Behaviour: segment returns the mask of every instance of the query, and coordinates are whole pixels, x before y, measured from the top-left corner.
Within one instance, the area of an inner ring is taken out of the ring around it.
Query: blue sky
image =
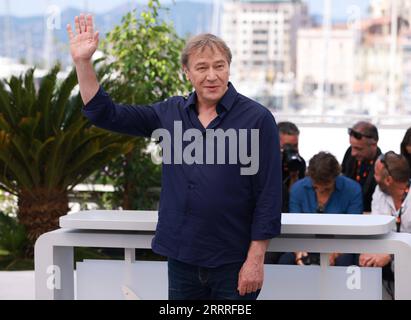
[[[13,15],[22,16],[40,15],[45,14],[46,8],[50,5],[56,5],[63,9],[68,6],[72,6],[80,8],[85,8],[87,6],[90,11],[98,13],[105,12],[117,6],[128,2],[139,3],[144,3],[147,1],[141,0],[137,1],[135,0],[131,1],[125,0],[10,0],[10,8]],[[332,0],[333,6],[333,17],[341,19],[347,16],[347,11],[350,6],[359,6],[364,13],[369,2],[369,0]],[[323,0],[304,0],[309,3],[311,13],[312,12],[317,13],[322,11],[323,4]],[[4,14],[6,7],[6,0],[0,0],[0,14]],[[208,1],[206,0],[190,0],[193,1]]]

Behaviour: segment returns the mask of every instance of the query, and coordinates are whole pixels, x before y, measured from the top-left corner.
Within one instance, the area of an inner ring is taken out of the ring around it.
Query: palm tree
[[[61,84],[57,86],[57,75],[60,69],[57,65],[43,79],[37,91],[33,75],[35,70],[29,70],[24,76],[13,77],[8,81],[0,79],[0,188],[18,197],[18,221],[25,226],[31,246],[41,234],[58,228],[59,217],[68,213],[68,194],[72,189],[95,171],[117,156],[131,151],[132,145],[130,138],[110,133],[91,126],[81,113],[82,102],[79,94],[72,95],[78,81],[73,70]]]

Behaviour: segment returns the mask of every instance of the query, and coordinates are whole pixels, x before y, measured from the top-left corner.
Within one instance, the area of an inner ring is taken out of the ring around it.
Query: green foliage
[[[103,59],[103,63],[99,70],[99,76],[105,89],[117,103],[140,105],[148,105],[154,102],[163,100],[174,95],[187,93],[191,88],[189,83],[184,79],[180,62],[180,55],[185,44],[184,40],[178,37],[172,25],[159,20],[158,12],[162,9],[158,0],[148,1],[148,10],[141,13],[138,18],[135,10],[125,15],[122,20],[122,24],[114,28],[107,36],[102,48],[109,58]],[[161,167],[152,163],[150,155],[144,152],[150,140],[137,137],[134,141],[134,151],[114,161],[103,171],[103,175],[98,175],[97,179],[113,182],[118,192],[111,197],[112,207],[121,206],[125,209],[156,209],[155,204],[159,196],[149,188],[160,186],[161,172]]]
[[[40,189],[46,193],[50,191],[63,191],[70,190],[77,184],[81,182],[93,172],[108,162],[114,157],[131,150],[132,146],[126,138],[92,127],[81,113],[82,102],[79,94],[73,96],[73,91],[78,82],[74,69],[59,86],[57,78],[60,66],[56,66],[42,80],[38,90],[36,90],[33,75],[35,70],[30,70],[23,76],[17,77],[13,76],[9,81],[0,80],[0,187],[11,194],[18,195],[23,191],[30,193]]]
[[[29,243],[24,226],[18,223],[18,220],[0,211],[0,269],[8,270],[13,269],[31,269],[33,262],[25,258],[26,251]]]
[[[145,210],[156,210],[159,199],[159,194],[161,175],[161,166],[154,164],[149,156],[143,152],[146,142],[142,139],[137,139],[135,151],[123,156],[119,159],[114,160],[103,170],[97,173],[95,177],[96,181],[105,184],[113,184],[116,188],[116,192],[112,193],[106,193],[102,195],[101,203],[106,203],[105,209],[111,209],[122,206],[124,209]]]
[[[132,151],[133,145],[128,138],[93,127],[81,113],[82,103],[80,95],[74,91],[77,84],[77,78],[74,70],[62,81],[58,81],[60,66],[55,66],[40,82],[37,89],[33,68],[20,77],[13,76],[10,80],[0,80],[0,189],[18,197],[18,222],[24,225],[30,243],[26,256],[31,257],[36,239],[42,234],[58,227],[58,217],[68,213],[67,193],[97,170],[117,156]]]
[[[158,12],[161,8],[158,0],[148,1],[149,9],[141,13],[138,19],[136,9],[126,14],[122,20],[122,25],[115,27],[107,36],[103,46],[105,53],[113,59],[102,68],[100,74],[104,80],[103,84],[116,101],[129,104],[147,104],[164,99],[176,94],[184,94],[190,89],[190,85],[184,78],[181,68],[180,55],[185,43],[183,39],[179,38],[171,24],[159,21]],[[115,79],[102,76],[116,74]]]
[[[8,193],[1,190],[0,191],[0,211],[2,211],[6,214],[11,215],[15,215],[17,210],[17,204],[14,196],[9,194]]]

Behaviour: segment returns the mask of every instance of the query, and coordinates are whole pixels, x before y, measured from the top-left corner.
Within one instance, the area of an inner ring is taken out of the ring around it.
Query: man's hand
[[[250,261],[248,258],[243,265],[240,271],[239,275],[238,290],[240,295],[243,296],[250,293],[255,292],[262,288],[263,283],[264,279],[264,261],[260,262],[256,261]]]
[[[361,254],[359,259],[359,263],[361,267],[383,267],[387,265],[391,262],[391,256],[388,254]]]
[[[297,265],[304,265],[303,260],[302,262],[303,257],[307,257],[308,255],[308,253],[306,252],[296,252],[295,255],[296,256],[295,260]]]
[[[329,262],[330,266],[335,266],[336,260],[340,255],[341,257],[341,254],[339,253],[333,253],[329,255]]]
[[[76,64],[78,63],[90,61],[93,55],[98,48],[99,38],[99,33],[94,31],[93,21],[93,17],[90,15],[84,16],[82,13],[79,18],[77,15],[75,18],[75,26],[76,34],[74,34],[72,28],[70,24],[67,25],[67,31],[69,36],[70,42],[70,50],[73,60]]]
[[[263,284],[264,278],[264,261],[265,253],[269,243],[269,240],[262,240],[260,241],[252,241],[249,249],[247,258],[242,267],[239,273],[238,286],[239,295],[243,296],[261,289]]]
[[[359,258],[359,263],[360,267],[372,267],[375,261],[375,258],[373,254],[361,254]]]
[[[99,88],[99,84],[91,59],[97,49],[99,41],[99,36],[98,32],[94,32],[93,21],[93,17],[90,15],[85,16],[81,13],[80,17],[75,16],[75,26],[76,34],[74,34],[70,24],[67,25],[67,31],[69,35],[70,43],[70,49],[72,57],[76,67],[79,86],[81,95],[84,105],[87,105],[96,94]]]
[[[387,265],[391,262],[391,255],[387,254],[376,254],[375,256],[375,260],[374,267],[381,267],[381,268],[386,266]]]

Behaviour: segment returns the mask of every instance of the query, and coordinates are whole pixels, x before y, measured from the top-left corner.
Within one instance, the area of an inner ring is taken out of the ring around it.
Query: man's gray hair
[[[286,121],[282,121],[284,122],[279,122],[277,125],[279,132],[280,133],[286,135],[292,135],[292,136],[301,134],[298,128],[294,123]]]
[[[188,67],[190,53],[191,55],[193,51],[201,50],[202,51],[207,47],[213,50],[216,48],[222,52],[226,57],[229,65],[231,64],[232,58],[232,54],[230,49],[224,41],[220,38],[212,34],[208,33],[203,33],[205,34],[200,34],[189,39],[182,53],[181,62],[183,66]]]

